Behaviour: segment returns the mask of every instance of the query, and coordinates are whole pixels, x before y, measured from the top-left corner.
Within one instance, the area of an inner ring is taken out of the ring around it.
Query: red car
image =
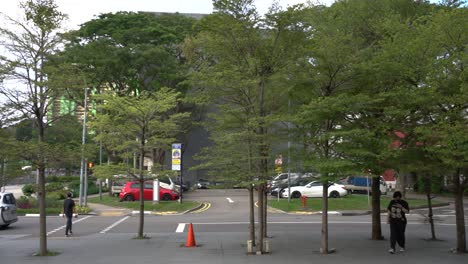
[[[126,182],[119,195],[120,201],[134,201],[140,199],[140,185],[138,181],[132,181]],[[163,201],[175,200],[179,199],[179,193],[175,191],[168,189],[160,187],[159,195],[159,199]],[[153,182],[144,182],[144,200],[153,200]]]

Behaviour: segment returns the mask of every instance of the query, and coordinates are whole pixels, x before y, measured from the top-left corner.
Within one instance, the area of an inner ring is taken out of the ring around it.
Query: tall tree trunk
[[[254,207],[255,209],[254,202],[254,188],[251,184],[248,189],[249,191],[249,203],[250,211],[249,209],[250,214],[249,216],[249,220],[250,226],[249,224],[250,234],[250,239],[252,242],[252,246],[256,246],[255,239],[255,226]]]
[[[144,238],[143,232],[144,228],[144,180],[143,169],[144,163],[145,149],[144,151],[145,145],[145,140],[144,131],[142,134],[140,145],[139,165],[140,181],[140,194],[139,219],[138,238]]]
[[[40,256],[46,256],[48,252],[47,245],[47,240],[46,217],[46,208],[45,199],[46,195],[45,184],[45,164],[44,159],[41,155],[42,155],[42,151],[41,151],[38,164],[38,189],[37,196],[39,208],[39,236],[40,240],[39,253]],[[37,121],[39,136],[38,140],[40,145],[44,140],[44,125],[41,119]],[[39,146],[42,148],[42,145]]]
[[[143,238],[144,222],[144,179],[142,174],[140,174],[140,180],[139,178],[140,186],[140,190],[139,207],[139,222],[137,238]]]
[[[320,252],[323,254],[327,254],[329,253],[328,242],[328,181],[323,183],[322,207],[322,218],[321,239],[321,245]]]
[[[260,183],[258,186],[258,193],[257,191],[258,197],[258,220],[259,226],[257,238],[258,238],[258,241],[256,245],[257,251],[257,253],[262,253],[264,252],[264,248],[263,244],[264,238],[263,233],[264,235],[264,227],[263,223],[264,219],[263,205],[264,201],[263,200],[264,196],[263,195],[264,183]]]
[[[426,194],[428,206],[428,217],[430,225],[431,231],[431,240],[437,240],[435,233],[435,229],[433,215],[433,211],[431,197],[431,181],[430,174],[429,176],[426,172],[424,179],[425,192]]]
[[[461,183],[460,178],[460,174],[461,170],[459,168],[455,174],[454,173],[453,181],[455,189],[454,190],[456,222],[457,236],[457,242],[456,253],[467,253],[466,242],[465,220],[464,213],[463,197],[464,195],[464,184]]]
[[[264,228],[264,232],[263,234],[264,238],[268,238],[267,231],[267,208],[268,204],[266,188],[263,191],[263,202],[264,204],[263,209],[264,217],[263,221]]]
[[[371,190],[372,194],[372,240],[382,240],[384,239],[382,235],[381,225],[380,206],[380,182],[379,177],[373,177]]]

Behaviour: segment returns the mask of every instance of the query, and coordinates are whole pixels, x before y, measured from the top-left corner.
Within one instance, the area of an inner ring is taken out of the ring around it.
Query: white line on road
[[[65,225],[62,226],[51,231],[47,233],[47,237],[48,236],[52,234],[65,228],[67,226]],[[82,221],[86,219],[91,217],[92,216],[88,216],[84,217],[75,221],[72,222],[72,224],[74,224]]]
[[[229,203],[234,203],[234,202],[231,198],[227,197],[226,199],[227,199]]]
[[[201,225],[240,225],[249,224],[249,222],[225,222],[211,223],[205,222],[195,223],[195,222],[192,224]],[[320,224],[323,222],[319,221],[302,221],[300,222],[275,221],[271,222],[267,222],[270,224]],[[370,221],[329,221],[328,224],[363,224],[368,225],[373,223]],[[437,224],[434,225],[438,226],[454,226],[457,224],[446,224],[441,223]],[[408,222],[408,225],[421,225],[421,223],[415,222]]]
[[[178,233],[182,233],[184,231],[186,224],[184,223],[179,223],[177,228],[175,232]]]
[[[124,221],[130,217],[131,216],[127,216],[123,218],[116,222],[104,229],[105,230],[100,231],[101,234],[104,234],[116,226]]]

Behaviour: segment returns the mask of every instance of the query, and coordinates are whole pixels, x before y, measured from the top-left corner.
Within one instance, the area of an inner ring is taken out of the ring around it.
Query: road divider
[[[204,202],[200,208],[196,210],[190,212],[191,214],[204,212],[204,211],[208,210],[211,206],[211,203]]]

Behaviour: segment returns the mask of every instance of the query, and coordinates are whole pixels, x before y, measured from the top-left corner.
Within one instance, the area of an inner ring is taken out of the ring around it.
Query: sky
[[[212,0],[56,0],[59,10],[69,16],[69,21],[64,25],[68,29],[77,29],[80,24],[90,20],[95,16],[104,13],[123,11],[136,11],[163,12],[196,13],[210,13],[213,11],[212,4]],[[21,14],[21,10],[19,7],[20,0],[0,0],[1,4],[0,12],[1,12],[13,18],[18,18]],[[255,0],[255,4],[260,14],[266,13],[273,0]],[[285,7],[299,3],[304,3],[308,0],[277,0],[282,7]],[[321,3],[330,3],[334,0],[321,0]]]

